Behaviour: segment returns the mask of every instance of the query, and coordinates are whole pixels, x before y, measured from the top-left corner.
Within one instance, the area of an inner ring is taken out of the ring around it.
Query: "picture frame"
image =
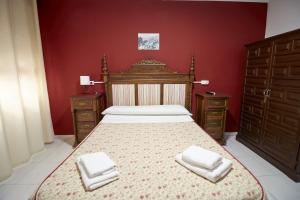
[[[138,50],[159,50],[160,48],[159,33],[138,33]]]

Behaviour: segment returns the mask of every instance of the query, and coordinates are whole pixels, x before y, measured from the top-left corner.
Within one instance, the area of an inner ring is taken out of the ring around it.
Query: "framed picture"
[[[138,33],[138,50],[159,50],[159,33]]]

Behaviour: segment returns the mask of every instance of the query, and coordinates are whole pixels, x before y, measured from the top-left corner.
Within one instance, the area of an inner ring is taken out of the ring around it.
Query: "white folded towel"
[[[220,178],[224,177],[230,170],[232,166],[232,161],[229,160],[225,158],[222,159],[222,163],[216,168],[213,170],[208,170],[204,168],[198,167],[193,166],[186,162],[182,160],[182,154],[178,154],[175,158],[175,159],[178,163],[182,165],[188,169],[205,178],[213,182],[217,182]]]
[[[190,164],[195,166],[209,169],[213,169],[220,165],[222,158],[219,154],[202,148],[198,146],[192,145],[182,152],[182,160]]]
[[[100,175],[105,174],[105,172],[110,170],[114,168],[116,166],[113,160],[110,159],[108,155],[103,152],[99,152],[95,153],[85,154],[78,157],[87,174],[89,178],[92,178]]]
[[[89,190],[93,190],[106,184],[118,179],[119,178],[118,176],[119,174],[116,168],[111,169],[104,174],[93,178],[89,178],[87,175],[85,170],[80,161],[78,158],[76,163],[77,163],[81,176],[83,182],[86,189]]]

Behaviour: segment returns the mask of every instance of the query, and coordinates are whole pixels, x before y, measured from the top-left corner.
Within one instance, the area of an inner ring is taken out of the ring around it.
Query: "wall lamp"
[[[209,84],[209,80],[201,80],[199,81],[195,81],[192,83],[196,84],[207,85]]]
[[[90,80],[90,76],[80,76],[80,85],[91,85],[100,84],[104,84],[104,82],[102,81],[94,81]]]

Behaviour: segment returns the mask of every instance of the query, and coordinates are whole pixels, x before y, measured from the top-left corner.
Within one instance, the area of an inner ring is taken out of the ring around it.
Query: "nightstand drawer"
[[[78,122],[77,125],[77,132],[80,133],[84,133],[92,131],[95,126],[94,122]]]
[[[78,142],[80,142],[85,139],[85,138],[89,133],[90,132],[86,133],[79,133],[77,134]]]
[[[224,99],[208,99],[207,102],[207,107],[210,108],[226,108],[227,104],[226,106],[226,99],[222,98]]]
[[[223,137],[223,131],[222,127],[209,127],[205,128],[205,131],[215,139],[218,139]]]
[[[79,111],[79,110],[75,113],[76,121],[95,121],[95,112],[91,111]]]
[[[222,128],[223,124],[223,120],[221,119],[210,119],[206,121],[205,126],[206,127],[213,127]]]
[[[73,108],[76,109],[92,109],[93,107],[93,100],[91,99],[74,99],[73,102]]]
[[[214,119],[223,119],[224,117],[225,111],[221,110],[209,110],[207,111],[206,112],[206,118],[207,120]]]

